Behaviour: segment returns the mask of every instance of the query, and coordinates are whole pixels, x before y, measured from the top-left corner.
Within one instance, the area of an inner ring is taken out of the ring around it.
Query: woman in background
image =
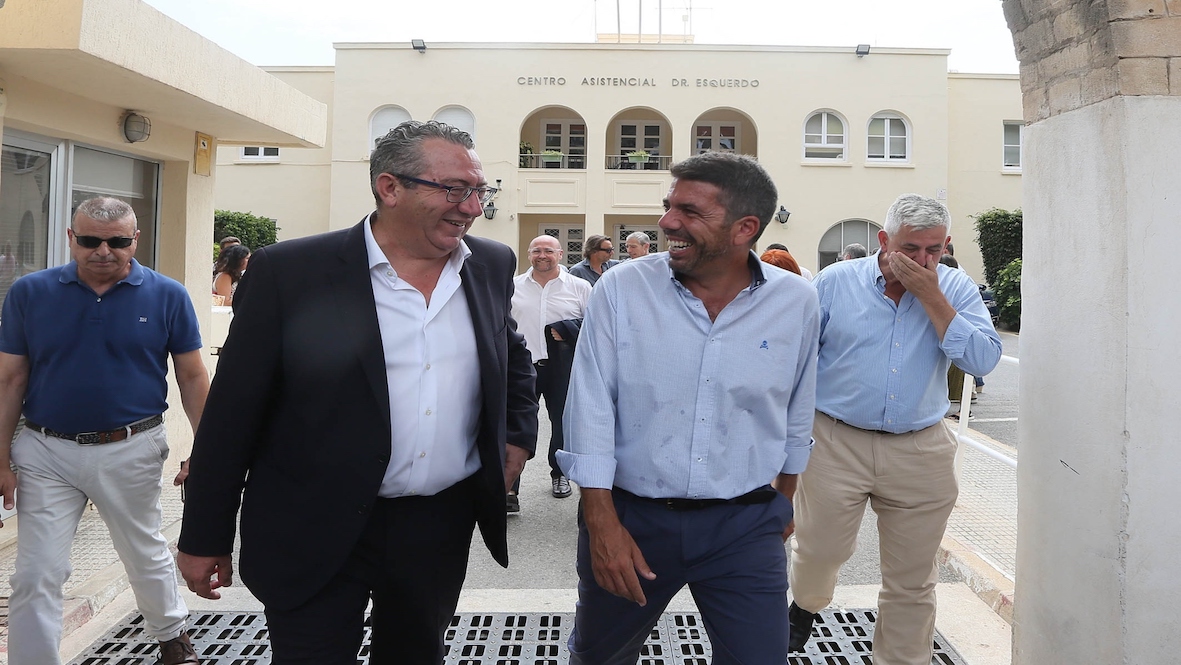
[[[242,245],[236,245],[227,248],[221,255],[218,262],[220,268],[214,279],[213,290],[214,294],[222,296],[226,306],[232,305],[233,297],[239,282],[247,266],[251,250]]]
[[[802,276],[800,268],[797,262],[792,255],[788,251],[779,249],[769,249],[760,256],[761,261],[771,264]]]

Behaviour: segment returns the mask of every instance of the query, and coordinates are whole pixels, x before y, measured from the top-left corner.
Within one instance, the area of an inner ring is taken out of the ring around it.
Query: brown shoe
[[[199,665],[199,661],[187,633],[182,632],[180,636],[171,640],[160,642],[160,652],[159,665]]]

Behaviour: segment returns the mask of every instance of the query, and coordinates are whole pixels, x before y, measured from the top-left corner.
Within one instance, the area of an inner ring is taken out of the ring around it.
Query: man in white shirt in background
[[[550,235],[542,235],[531,241],[528,251],[531,268],[514,279],[511,313],[525,339],[537,375],[536,390],[538,397],[544,396],[551,427],[548,459],[551,471],[552,493],[555,498],[569,497],[572,492],[569,482],[558,466],[555,457],[557,451],[563,448],[564,437],[562,424],[573,356],[574,345],[592,287],[588,281],[573,275],[562,267],[563,251],[558,240]],[[519,512],[519,480],[506,497],[506,511]]]

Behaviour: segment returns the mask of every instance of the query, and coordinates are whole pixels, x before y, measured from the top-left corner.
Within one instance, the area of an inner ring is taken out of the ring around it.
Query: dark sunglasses
[[[75,234],[74,238],[81,247],[89,249],[97,249],[104,241],[112,249],[123,249],[129,247],[134,241],[135,237],[121,237],[117,236],[108,238],[102,238],[95,236],[79,235]]]

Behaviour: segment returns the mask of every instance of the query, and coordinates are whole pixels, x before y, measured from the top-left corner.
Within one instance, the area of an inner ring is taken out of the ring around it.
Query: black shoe
[[[569,497],[572,493],[572,489],[568,480],[565,476],[560,476],[552,479],[552,493],[555,498],[562,498]]]
[[[789,609],[789,621],[790,625],[789,638],[789,652],[803,652],[806,645],[811,636],[812,628],[818,614],[801,609],[793,600]]]
[[[520,512],[520,506],[519,497],[514,493],[506,494],[506,513],[516,513]]]

